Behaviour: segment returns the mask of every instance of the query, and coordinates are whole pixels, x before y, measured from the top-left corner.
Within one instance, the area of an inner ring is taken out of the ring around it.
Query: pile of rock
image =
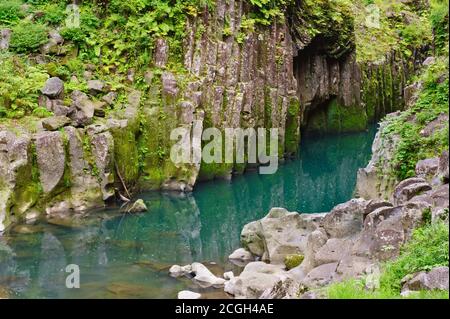
[[[64,103],[64,83],[59,77],[53,77],[46,81],[45,86],[41,89],[42,95],[39,99],[39,105],[45,108],[55,115],[42,121],[43,127],[47,130],[54,131],[66,126],[71,125],[75,127],[85,127],[92,124],[94,117],[105,117],[107,105],[112,105],[117,96],[116,92],[110,92],[108,87],[103,81],[97,80],[89,80],[87,83],[89,91],[92,96],[102,95],[101,100],[95,101],[91,100],[87,94],[80,91],[73,91],[70,97],[72,103],[68,106]]]
[[[418,171],[422,177],[409,178],[399,183],[395,188],[390,201],[378,200],[353,199],[337,206],[329,214],[301,214],[274,207],[265,218],[245,225],[241,234],[242,248],[231,254],[230,259],[239,259],[246,265],[242,273],[225,284],[225,291],[238,298],[299,298],[305,291],[317,289],[348,278],[370,278],[380,272],[378,266],[380,262],[397,258],[400,248],[411,236],[412,230],[427,221],[448,220],[449,196],[448,173],[448,152],[444,153],[438,161],[424,161],[436,164],[430,165],[418,164]],[[423,289],[448,289],[448,268],[434,270],[429,273],[420,273],[405,279],[404,291]],[[445,272],[447,270],[447,281],[433,279]],[[299,260],[301,264],[293,268],[286,261]],[[264,261],[251,261],[256,259]]]

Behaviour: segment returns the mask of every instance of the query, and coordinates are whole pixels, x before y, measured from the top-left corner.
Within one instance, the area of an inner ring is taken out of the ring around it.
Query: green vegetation
[[[284,263],[286,267],[287,271],[288,270],[292,269],[298,266],[303,262],[305,256],[297,254],[293,254],[291,255],[287,255],[285,258]]]
[[[33,66],[23,58],[6,53],[4,54],[0,53],[0,118],[4,117],[9,118],[19,118],[34,111],[41,114],[41,110],[37,110],[38,106],[38,101],[39,91],[43,86],[48,78],[48,76],[43,67],[39,65]]]
[[[380,279],[380,288],[373,291],[365,290],[364,280],[349,280],[329,286],[327,290],[328,297],[334,299],[383,299],[400,298],[401,285],[401,281],[406,275],[421,271],[428,271],[435,267],[442,266],[448,266],[449,262],[449,232],[448,225],[443,222],[439,222],[434,224],[427,224],[415,230],[410,241],[402,247],[400,255],[397,259],[386,263],[382,267],[382,271]],[[422,298],[431,299],[435,298],[444,299],[448,299],[449,295],[448,291],[422,291],[417,295],[411,295],[411,298]]]
[[[429,66],[421,76],[416,79],[423,83],[423,88],[414,106],[406,111],[402,112],[400,116],[388,119],[388,123],[383,132],[386,137],[392,134],[398,135],[400,139],[395,151],[394,158],[392,164],[393,170],[391,173],[399,180],[401,180],[415,175],[415,166],[418,160],[438,156],[441,154],[444,149],[448,149],[448,122],[437,126],[430,134],[423,134],[423,130],[429,125],[433,125],[442,114],[448,114],[448,94],[449,90],[448,67],[448,57],[441,58],[435,63]]]
[[[10,47],[12,50],[18,53],[29,53],[34,52],[38,50],[40,46],[48,41],[47,30],[45,26],[40,24],[35,24],[28,22],[22,22],[12,28],[12,33]]]
[[[7,1],[2,1],[0,4],[0,25],[4,24],[8,25],[14,23],[18,21],[24,17],[24,13],[21,8],[22,2],[19,0],[5,0]]]

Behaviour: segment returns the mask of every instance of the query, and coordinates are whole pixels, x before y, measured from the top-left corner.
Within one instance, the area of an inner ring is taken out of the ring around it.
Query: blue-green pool
[[[195,261],[203,262],[217,274],[221,274],[224,269],[238,271],[237,267],[227,263],[227,256],[239,246],[239,236],[243,225],[266,215],[271,207],[278,206],[305,213],[329,211],[332,207],[351,198],[355,185],[357,169],[366,165],[370,157],[372,142],[376,128],[372,127],[368,132],[330,136],[308,136],[303,138],[300,152],[297,159],[286,161],[274,175],[260,175],[255,172],[249,172],[230,181],[213,181],[198,185],[192,195],[153,193],[140,194],[149,207],[149,213],[136,215],[119,215],[114,208],[92,214],[81,223],[69,225],[59,222],[42,222],[13,229],[0,238],[0,292],[12,298],[174,298],[181,289],[198,289],[187,279],[175,279],[168,276],[168,267],[173,264],[186,264]],[[69,264],[80,265],[81,277],[81,289],[67,289],[65,283],[67,274],[64,267]],[[223,297],[219,290],[211,289],[205,292],[208,298]]]

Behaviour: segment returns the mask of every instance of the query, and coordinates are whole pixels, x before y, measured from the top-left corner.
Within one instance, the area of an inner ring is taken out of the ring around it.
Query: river
[[[218,275],[225,270],[239,272],[240,268],[227,262],[227,256],[238,247],[241,228],[247,223],[265,216],[271,207],[284,207],[291,211],[306,213],[329,211],[332,207],[351,198],[355,187],[357,169],[366,165],[369,159],[376,127],[372,126],[367,132],[329,136],[307,136],[303,138],[297,158],[285,162],[274,175],[260,175],[256,172],[249,172],[230,181],[215,180],[197,185],[193,193],[188,195],[168,194],[153,192],[140,194],[150,209],[147,213],[135,215],[120,215],[115,208],[94,212],[80,222],[67,225],[60,221],[40,221],[32,225],[17,226],[0,238],[0,290],[6,290],[11,298],[175,298],[178,291],[185,289],[199,290],[189,279],[175,279],[168,276],[168,268],[173,264],[186,264],[195,261],[202,262]],[[64,269],[69,263],[80,266],[81,289],[68,289],[65,284],[67,274]],[[202,290],[208,298],[224,297],[218,289]]]

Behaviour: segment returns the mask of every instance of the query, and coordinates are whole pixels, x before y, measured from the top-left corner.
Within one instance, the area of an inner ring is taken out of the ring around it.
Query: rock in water
[[[133,213],[146,212],[148,209],[145,203],[142,199],[139,199],[135,201],[127,211],[129,213]]]
[[[44,87],[41,91],[42,93],[50,98],[61,98],[64,92],[64,83],[60,78],[56,77],[53,77],[48,80],[47,81]]]
[[[221,286],[226,282],[223,278],[216,277],[207,267],[200,263],[196,262],[191,265],[192,267],[192,272],[196,274],[195,275],[194,280],[200,284],[200,285],[205,287],[214,286],[216,287]]]
[[[240,249],[235,250],[228,258],[233,261],[241,261],[243,262],[255,260],[252,254],[247,250],[243,248],[238,248]]]
[[[182,291],[181,290],[178,294],[178,299],[199,299],[201,298],[201,294],[186,290]]]

